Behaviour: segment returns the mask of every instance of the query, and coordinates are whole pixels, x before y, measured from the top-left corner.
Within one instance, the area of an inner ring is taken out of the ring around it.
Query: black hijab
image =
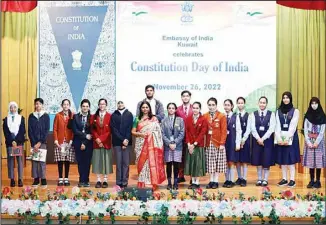
[[[282,98],[281,103],[279,107],[279,109],[282,113],[283,114],[287,114],[293,107],[292,99],[292,95],[291,93],[287,91],[288,92],[285,92],[282,94]],[[284,96],[287,96],[290,100],[289,104],[284,104],[283,100]]]
[[[309,104],[309,107],[305,115],[304,120],[306,119],[311,123],[315,125],[317,125],[326,124],[326,117],[322,107],[320,103],[320,100],[316,97],[312,97]],[[315,111],[311,106],[311,104],[314,102],[318,104],[318,107]]]

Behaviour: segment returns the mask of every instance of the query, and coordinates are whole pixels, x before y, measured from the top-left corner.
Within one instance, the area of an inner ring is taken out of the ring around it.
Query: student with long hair
[[[73,118],[73,114],[70,109],[71,104],[69,99],[64,99],[61,104],[62,110],[61,112],[57,113],[54,120],[53,129],[54,142],[55,146],[54,153],[54,161],[58,163],[58,171],[59,175],[58,186],[69,186],[70,184],[68,176],[69,176],[70,163],[73,163],[75,160],[75,152],[72,146],[73,137],[73,133],[70,126],[69,129],[69,123]],[[63,166],[65,170],[65,174],[63,179]]]
[[[108,175],[113,173],[113,160],[111,138],[111,131],[110,124],[111,114],[107,112],[107,100],[102,98],[98,102],[98,108],[95,114],[92,119],[93,127],[92,131],[93,137],[94,149],[92,159],[92,172],[97,175],[97,182],[95,188],[108,188]],[[105,176],[102,183],[101,175]]]
[[[81,109],[80,113],[74,115],[72,123],[72,128],[74,136],[73,140],[73,144],[75,151],[77,161],[78,165],[79,178],[79,182],[78,187],[90,187],[89,180],[90,169],[93,151],[93,145],[91,131],[91,126],[90,101],[87,99],[83,99],[80,105]]]
[[[46,149],[47,137],[49,132],[50,126],[50,119],[48,114],[43,110],[43,106],[44,102],[42,98],[36,98],[34,101],[34,112],[29,115],[28,124],[28,134],[32,148],[34,153],[39,152],[39,149]],[[46,173],[46,162],[37,161],[33,160],[32,163],[32,176],[34,179],[32,186],[37,187],[40,183],[41,178],[41,185],[43,188],[47,188]]]
[[[320,176],[321,174],[321,169],[326,167],[325,139],[325,135],[326,117],[319,99],[316,97],[312,97],[309,103],[309,106],[305,115],[304,120],[304,132],[305,142],[303,158],[303,166],[309,168],[310,176],[310,181],[307,188],[321,188]],[[316,173],[316,181],[315,178],[315,171]]]

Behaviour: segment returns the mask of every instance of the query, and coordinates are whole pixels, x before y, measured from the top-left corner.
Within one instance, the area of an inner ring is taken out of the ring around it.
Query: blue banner
[[[102,28],[103,23],[108,7],[106,6],[98,6],[94,7],[90,6],[84,7],[51,7],[47,8],[50,22],[60,55],[70,89],[75,105],[79,105],[84,92],[85,85],[87,81],[94,54]]]

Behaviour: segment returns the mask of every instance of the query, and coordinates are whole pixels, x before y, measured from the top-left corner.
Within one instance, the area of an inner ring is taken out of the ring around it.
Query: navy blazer
[[[112,142],[113,146],[122,146],[123,141],[126,139],[129,141],[128,145],[132,145],[132,140],[131,131],[133,124],[133,116],[131,112],[130,113],[127,109],[123,112],[122,116],[118,109],[111,116],[110,124],[112,136]]]
[[[39,142],[42,144],[46,144],[49,131],[50,127],[50,119],[48,114],[46,113],[45,113],[38,119],[35,117],[33,113],[32,112],[29,116],[28,123],[28,134],[31,144],[32,148],[33,147]]]
[[[88,118],[88,120],[84,129],[86,131],[84,132],[83,133],[82,114],[80,113],[73,115],[72,128],[72,130],[74,135],[73,142],[73,146],[76,148],[80,148],[80,147],[82,144],[92,146],[93,143],[92,140],[88,140],[86,137],[87,133],[91,135],[90,114],[87,118]]]
[[[7,121],[9,117],[5,117],[3,120],[3,130],[5,139],[6,147],[12,147],[12,143],[14,140],[17,144],[18,145],[23,145],[25,141],[25,136],[26,132],[25,125],[25,120],[23,116],[22,116],[20,125],[19,130],[16,136],[15,136],[10,132]]]

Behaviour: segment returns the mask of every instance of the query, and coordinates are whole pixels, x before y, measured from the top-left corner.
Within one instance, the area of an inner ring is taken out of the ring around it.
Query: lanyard
[[[285,124],[287,124],[288,112],[287,114],[283,114],[283,117],[285,121]]]

